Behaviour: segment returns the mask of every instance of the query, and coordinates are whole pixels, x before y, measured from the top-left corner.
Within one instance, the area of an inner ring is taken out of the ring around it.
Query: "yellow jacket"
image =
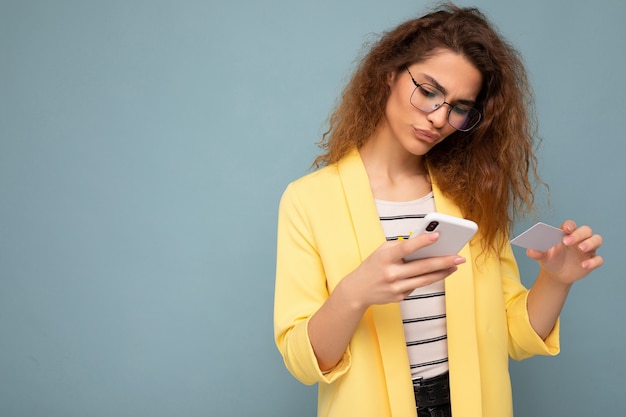
[[[342,360],[331,372],[325,375],[320,371],[308,337],[307,326],[309,318],[318,310],[341,279],[352,271],[385,240],[365,170],[358,151],[354,150],[337,164],[323,168],[290,184],[283,195],[279,209],[274,321],[276,342],[287,368],[297,379],[306,384],[319,383],[318,416],[337,417],[416,417],[416,412],[400,310],[397,303],[369,307],[361,321]],[[460,252],[468,261],[445,281],[452,413],[454,417],[505,417],[513,415],[508,365],[509,356],[518,360],[537,354],[554,355],[559,352],[558,324],[544,343],[530,325],[526,307],[527,290],[521,285],[516,262],[509,244],[501,254],[480,255],[480,241],[475,239]],[[436,211],[460,217],[462,212],[433,185]]]

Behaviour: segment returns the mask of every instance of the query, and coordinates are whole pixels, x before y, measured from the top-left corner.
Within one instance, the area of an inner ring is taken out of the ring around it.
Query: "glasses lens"
[[[445,96],[438,88],[426,83],[418,85],[414,90],[411,96],[410,101],[413,106],[421,111],[428,113],[432,112],[440,108],[445,102]],[[458,105],[452,106],[448,114],[448,123],[459,131],[469,131],[477,125],[481,118],[480,112],[474,108],[467,106]]]
[[[436,110],[443,105],[445,98],[444,94],[434,86],[424,83],[416,87],[411,96],[411,104],[418,109],[424,112],[429,113]]]
[[[468,131],[475,127],[481,119],[481,115],[479,111],[474,108],[470,107],[462,106],[455,106],[450,109],[448,116],[448,121],[450,125],[461,131]]]

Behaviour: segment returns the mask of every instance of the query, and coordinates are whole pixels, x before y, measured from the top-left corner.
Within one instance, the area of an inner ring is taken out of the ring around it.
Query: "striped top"
[[[400,303],[408,355],[413,378],[430,378],[448,371],[447,339],[444,280],[426,286],[418,288]],[[415,229],[426,214],[435,211],[434,198],[432,192],[419,199],[406,202],[395,202],[375,200],[383,230],[388,241],[400,238],[408,238],[411,231]]]

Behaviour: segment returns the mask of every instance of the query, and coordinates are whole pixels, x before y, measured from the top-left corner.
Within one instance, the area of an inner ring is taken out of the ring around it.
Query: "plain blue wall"
[[[307,172],[327,117],[363,43],[379,32],[422,12],[429,3],[418,1],[287,1],[110,1],[0,0],[0,415],[13,417],[144,416],[314,416],[316,388],[299,385],[286,371],[272,341],[272,315],[276,209],[285,184]],[[511,363],[517,416],[624,415],[623,394],[626,343],[623,296],[626,282],[620,262],[624,245],[626,93],[625,81],[626,4],[621,0],[533,0],[523,1],[479,0],[474,3],[482,8],[524,55],[536,93],[543,144],[541,150],[542,175],[552,189],[552,207],[542,204],[537,219],[557,224],[568,217],[593,225],[605,238],[606,266],[574,287],[563,315],[561,356]],[[520,266],[529,285],[537,268],[519,252]]]

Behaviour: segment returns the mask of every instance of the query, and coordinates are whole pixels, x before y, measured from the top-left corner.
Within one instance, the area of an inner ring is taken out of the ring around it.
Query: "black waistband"
[[[449,403],[450,401],[449,375],[447,372],[434,378],[413,380],[413,384],[416,404],[417,408],[429,407],[433,407]]]

